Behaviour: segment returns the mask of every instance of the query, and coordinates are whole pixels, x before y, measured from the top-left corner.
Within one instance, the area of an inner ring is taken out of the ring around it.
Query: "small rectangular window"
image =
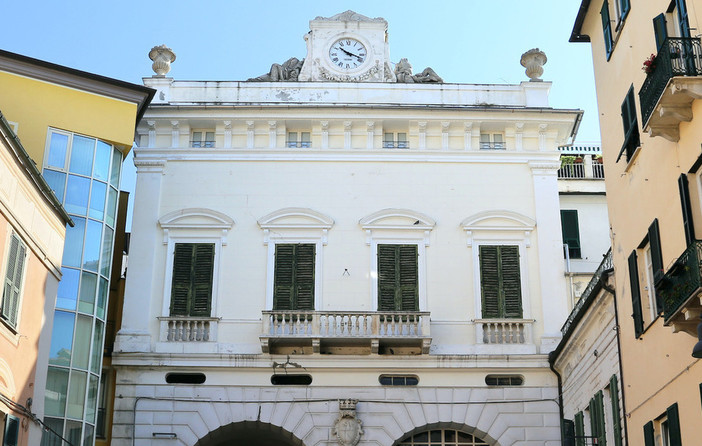
[[[500,133],[480,133],[480,150],[503,150],[507,147],[505,147],[503,135]]]
[[[215,147],[215,131],[193,131],[192,134],[191,147],[196,148],[211,148]]]
[[[384,133],[383,144],[383,148],[409,148],[409,143],[407,139],[407,133],[403,132],[393,133],[388,132]]]
[[[418,385],[418,377],[414,375],[382,375],[378,378],[381,385],[390,386],[414,386]]]
[[[486,375],[485,381],[488,386],[519,386],[523,385],[524,381],[524,377],[517,375]]]
[[[289,148],[307,148],[311,147],[311,141],[310,132],[288,132],[288,137],[285,145]]]
[[[2,298],[0,312],[0,318],[12,328],[16,328],[18,320],[20,300],[23,281],[25,258],[26,260],[26,247],[14,232],[11,237],[5,271],[5,276],[3,284]]]

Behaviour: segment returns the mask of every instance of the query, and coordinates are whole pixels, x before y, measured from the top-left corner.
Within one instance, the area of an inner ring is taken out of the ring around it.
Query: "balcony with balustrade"
[[[262,311],[262,332],[260,340],[263,353],[288,354],[294,353],[310,354],[314,353],[331,354],[362,354],[413,355],[428,354],[431,343],[430,312],[388,312],[292,311]]]
[[[692,104],[693,100],[702,98],[702,46],[699,38],[675,38],[669,37],[664,41],[639,92],[639,99],[643,124],[643,130],[649,132],[651,137],[659,136],[676,143],[679,139],[679,123],[692,121]]]
[[[692,243],[678,258],[656,286],[656,292],[663,302],[664,320],[665,325],[672,326],[674,332],[685,332],[695,337],[697,336],[696,328],[702,313],[702,241],[697,240]]]

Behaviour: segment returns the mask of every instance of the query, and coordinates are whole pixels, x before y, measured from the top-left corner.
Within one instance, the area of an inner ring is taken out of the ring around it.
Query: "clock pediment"
[[[355,12],[351,10],[346,11],[327,18],[319,16],[314,19],[316,21],[327,21],[350,22],[354,21],[363,22],[381,22],[387,24],[386,20],[382,18],[370,18],[361,14]]]

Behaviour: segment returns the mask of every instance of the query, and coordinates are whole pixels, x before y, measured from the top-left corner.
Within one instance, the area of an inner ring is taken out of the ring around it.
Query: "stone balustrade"
[[[160,317],[160,342],[201,342],[216,341],[216,337],[218,318],[204,317]]]
[[[481,344],[533,344],[531,327],[535,320],[529,319],[479,319],[475,321],[477,329],[477,342]]]
[[[357,345],[364,340],[370,342],[371,352],[377,353],[382,345],[412,345],[419,340],[423,353],[428,353],[430,339],[430,312],[406,312],[302,311],[263,311],[261,340],[264,353],[268,352],[271,342],[287,344],[294,344],[296,340],[309,340],[314,352],[318,352],[321,345],[328,341],[336,345]]]

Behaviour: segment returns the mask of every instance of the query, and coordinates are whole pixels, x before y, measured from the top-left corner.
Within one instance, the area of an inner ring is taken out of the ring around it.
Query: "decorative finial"
[[[537,47],[522,54],[520,64],[526,68],[525,73],[530,79],[530,81],[537,82],[542,81],[541,76],[543,73],[543,65],[547,63],[547,58],[544,52],[540,51]]]
[[[149,58],[153,61],[152,68],[156,75],[157,76],[165,76],[170,70],[170,64],[176,60],[176,56],[174,52],[164,44],[162,45],[153,47],[149,53]]]

